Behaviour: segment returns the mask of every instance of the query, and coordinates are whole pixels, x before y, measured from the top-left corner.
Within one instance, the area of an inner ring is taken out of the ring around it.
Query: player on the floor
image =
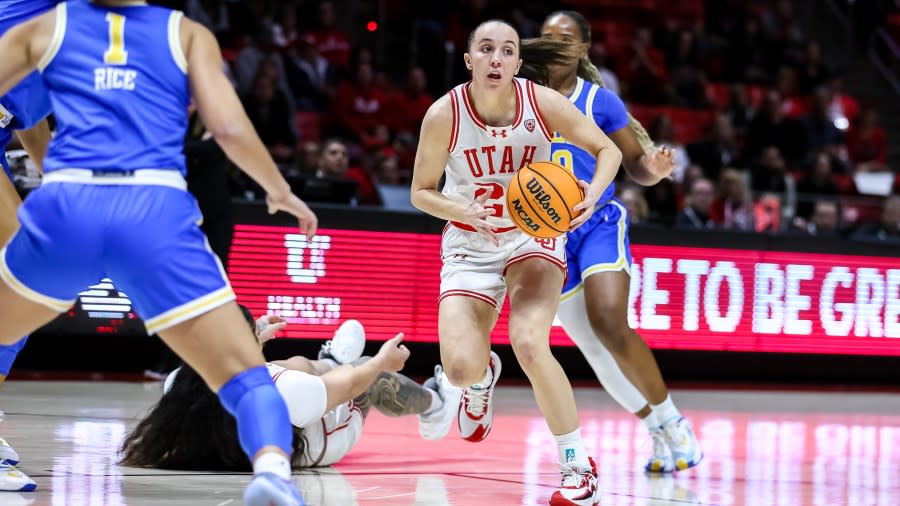
[[[18,211],[21,226],[0,254],[0,343],[11,344],[69,308],[82,288],[103,277],[112,277],[128,292],[151,333],[157,333],[200,374],[236,419],[241,447],[254,464],[255,476],[243,494],[248,505],[297,505],[303,503],[295,484],[290,481],[291,427],[287,409],[268,373],[260,350],[250,342],[228,280],[197,224],[201,217],[195,199],[185,190],[183,145],[188,103],[192,94],[205,123],[228,155],[266,190],[269,212],[286,211],[299,218],[301,228],[311,236],[318,221],[306,205],[294,196],[253,129],[230,83],[223,74],[219,46],[210,32],[177,12],[131,0],[67,2],[8,31],[0,40],[0,93],[5,93],[37,67],[50,93],[59,129],[45,157],[43,185],[31,193]]]
[[[315,467],[332,465],[342,459],[354,446],[362,434],[365,419],[372,406],[389,417],[423,413],[433,410],[455,410],[461,391],[444,382],[439,374],[428,380],[425,387],[396,372],[403,367],[409,352],[391,342],[384,343],[376,357],[360,357],[366,340],[362,324],[352,319],[343,323],[319,353],[319,360],[310,360],[300,356],[268,363],[268,369],[288,407],[294,430],[294,466],[299,467]],[[240,451],[234,437],[234,421],[215,401],[215,397],[190,367],[182,366],[166,378],[163,397],[124,440],[122,464],[138,467],[184,470],[247,471],[251,464]],[[278,317],[262,317],[270,325],[257,335],[261,345],[285,325]],[[253,318],[245,311],[248,323],[253,326]]]
[[[35,71],[0,99],[0,162],[7,178],[0,177],[0,244],[8,241],[18,227],[16,212],[21,201],[12,183],[12,175],[6,159],[5,150],[12,139],[14,131],[18,131],[19,140],[40,171],[50,137],[49,128],[45,119],[51,109],[48,94],[39,75]],[[60,0],[0,0],[0,35],[19,23],[52,8]],[[0,491],[33,491],[37,484],[14,466],[20,461],[18,453],[0,436]],[[11,345],[0,344],[0,384],[4,383],[17,356],[28,339],[24,337]],[[4,418],[0,410],[0,422]]]
[[[628,218],[625,207],[615,198],[615,184],[610,184],[598,202],[598,208],[591,219],[578,229],[569,233],[566,248],[568,273],[558,313],[564,329],[582,352],[605,388],[620,404],[643,420],[653,439],[652,455],[645,466],[646,471],[665,472],[693,467],[699,463],[702,453],[689,423],[679,412],[671,399],[651,351],[641,337],[630,328],[627,319],[631,257],[628,236]],[[598,72],[587,56],[591,40],[590,26],[586,19],[576,11],[558,11],[548,16],[543,23],[541,39],[525,41],[525,44],[545,45],[547,40],[565,43],[578,49],[578,53],[563,65],[550,67],[547,84],[564,95],[605,132],[622,151],[625,171],[640,184],[651,185],[668,176],[674,167],[671,151],[666,148],[656,149],[640,124],[629,116],[621,99],[603,87]],[[595,157],[556,133],[552,147],[552,160],[573,170],[578,178],[588,181],[593,177]]]
[[[449,221],[443,236],[439,327],[442,367],[454,385],[466,388],[457,415],[459,430],[468,441],[482,441],[490,431],[492,422],[491,396],[501,370],[500,360],[490,349],[490,335],[508,289],[510,298],[509,338],[520,365],[531,382],[537,402],[557,442],[562,473],[561,487],[551,496],[551,505],[595,504],[598,499],[596,469],[585,450],[572,389],[564,371],[549,350],[549,334],[563,284],[565,267],[564,238],[537,241],[515,228],[504,205],[504,191],[517,169],[531,161],[549,160],[551,132],[559,131],[597,157],[591,184],[580,182],[586,197],[574,209],[585,211],[572,221],[573,229],[589,219],[597,201],[616,174],[622,154],[602,131],[559,93],[515,76],[522,66],[558,63],[568,59],[562,53],[525,54],[515,29],[501,20],[483,22],[470,35],[464,59],[473,80],[458,86],[432,105],[424,119],[414,167],[411,198],[414,205],[429,214]],[[450,418],[424,416],[422,421],[430,438],[442,438],[450,427]],[[436,189],[443,175],[447,177],[441,194]]]

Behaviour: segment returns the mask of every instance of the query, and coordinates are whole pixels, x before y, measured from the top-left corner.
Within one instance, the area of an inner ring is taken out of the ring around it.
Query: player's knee
[[[541,336],[527,332],[523,332],[514,337],[511,335],[510,340],[519,364],[526,373],[550,355],[549,347],[546,336]]]
[[[630,330],[627,323],[627,320],[620,318],[616,315],[609,312],[599,311],[589,314],[590,323],[594,333],[597,337],[607,349],[614,353],[622,350],[625,344]]]
[[[483,379],[488,364],[487,360],[479,360],[465,359],[459,357],[454,359],[444,360],[444,370],[448,378],[453,385],[459,387],[464,388],[477,383]]]

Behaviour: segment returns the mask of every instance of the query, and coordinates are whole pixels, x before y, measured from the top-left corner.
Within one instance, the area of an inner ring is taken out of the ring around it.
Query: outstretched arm
[[[29,74],[37,68],[39,61],[46,51],[52,36],[56,22],[56,8],[12,28],[0,38],[0,65],[0,96],[4,95]]]

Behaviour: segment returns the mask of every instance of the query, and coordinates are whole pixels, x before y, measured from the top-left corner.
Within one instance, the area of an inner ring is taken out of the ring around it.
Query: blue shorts
[[[32,192],[20,208],[18,216],[21,227],[0,254],[0,277],[21,296],[61,312],[71,307],[80,291],[107,276],[130,297],[137,312],[144,320],[148,333],[153,334],[207,312],[235,298],[222,266],[199,227],[201,213],[193,196],[185,190],[165,186],[88,184],[55,182],[50,183],[46,183]]]
[[[623,270],[630,273],[632,259],[628,234],[629,221],[626,208],[618,199],[613,198],[605,205],[597,210],[587,222],[573,232],[569,233],[566,245],[567,277],[561,296],[564,300],[581,289],[584,279],[595,273],[619,271]]]

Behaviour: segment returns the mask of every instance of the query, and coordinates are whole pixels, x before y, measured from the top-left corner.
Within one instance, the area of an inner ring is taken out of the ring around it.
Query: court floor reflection
[[[878,393],[718,391],[677,391],[673,394],[692,421],[705,450],[705,459],[696,469],[669,476],[646,476],[641,469],[651,445],[642,424],[616,406],[600,389],[576,389],[587,447],[599,465],[603,506],[748,505],[900,505],[900,394]],[[376,413],[370,416],[363,436],[354,451],[335,467],[305,471],[297,477],[309,505],[538,505],[546,504],[559,480],[555,446],[527,388],[505,387],[496,394],[495,427],[487,441],[473,445],[451,435],[443,441],[431,442],[419,439],[416,418],[386,418]],[[0,406],[8,413],[0,431],[23,455],[21,467],[40,483],[37,494],[0,494],[0,504],[66,505],[237,505],[248,476],[239,474],[183,473],[118,467],[116,452],[126,432],[159,396],[157,384],[10,381],[0,396]]]

